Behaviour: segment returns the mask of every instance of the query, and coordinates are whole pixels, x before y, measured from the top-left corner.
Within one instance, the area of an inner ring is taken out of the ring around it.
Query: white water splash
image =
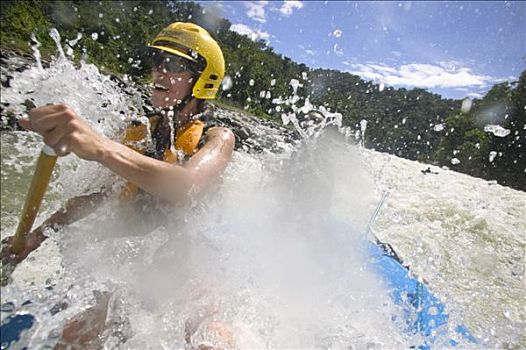
[[[41,71],[43,71],[43,69],[41,61],[41,55],[39,49],[39,48],[41,45],[41,44],[36,38],[35,34],[33,32],[31,35],[31,39],[33,43],[31,46],[33,54],[37,63],[37,69]]]
[[[473,102],[472,101],[470,98],[466,98],[462,101],[461,108],[461,112],[464,114],[466,114],[470,112],[472,107]]]
[[[512,132],[508,129],[506,129],[502,127],[499,125],[487,125],[483,128],[485,132],[489,132],[498,137],[505,137],[507,136]]]
[[[438,132],[444,130],[444,124],[436,124],[433,128],[434,131]]]
[[[227,75],[222,79],[221,86],[222,90],[227,91],[232,88],[233,84],[233,81],[231,77]]]
[[[36,252],[32,261],[27,260],[14,272],[14,282],[2,290],[3,297],[19,307],[26,299],[34,303],[24,309],[35,316],[41,326],[28,333],[24,341],[32,347],[54,344],[67,320],[96,302],[92,291],[118,291],[122,304],[113,316],[130,320],[125,342],[128,347],[157,348],[167,345],[184,348],[184,323],[205,307],[219,307],[222,319],[237,330],[238,344],[279,347],[312,347],[321,344],[336,346],[350,343],[377,346],[384,344],[405,344],[405,339],[390,318],[395,309],[387,292],[365,267],[357,243],[362,237],[347,224],[329,229],[329,219],[340,218],[345,223],[353,222],[356,227],[364,227],[374,198],[370,181],[360,170],[358,155],[339,132],[332,130],[332,134],[308,139],[300,150],[277,155],[236,153],[219,192],[199,201],[170,210],[171,224],[136,236],[131,235],[128,221],[137,215],[116,209],[114,200],[102,206],[91,216],[56,233]],[[14,77],[11,88],[2,94],[2,100],[14,106],[31,97],[39,106],[45,102],[67,102],[98,131],[114,138],[124,119],[120,111],[128,106],[117,87],[93,67],[83,63],[77,70],[59,49],[59,57],[44,71],[30,69]],[[56,202],[99,186],[101,176],[107,184],[113,177],[93,164],[71,156],[59,159],[59,177],[50,185],[64,193]],[[54,316],[48,310],[65,298],[70,306]],[[100,108],[101,92],[106,92],[112,103]],[[109,348],[123,340],[110,336],[106,343]],[[163,321],[155,328],[148,326],[151,318]],[[356,197],[340,196],[350,191],[362,194]],[[341,116],[330,121],[334,125],[341,123]],[[354,172],[353,181],[347,179],[347,172]],[[51,283],[52,287],[42,294],[42,288]],[[44,216],[57,206],[50,205]],[[381,329],[370,325],[382,323]],[[306,317],[314,312],[318,318]]]
[[[96,66],[81,61],[78,70],[73,63],[67,59],[60,44],[60,37],[55,29],[50,32],[57,45],[57,57],[53,58],[48,69],[41,69],[40,54],[36,49],[35,56],[38,65],[20,73],[14,72],[10,89],[2,89],[1,102],[9,105],[10,112],[21,116],[26,109],[24,102],[30,99],[37,107],[53,103],[63,103],[67,105],[90,124],[93,129],[113,139],[118,139],[125,125],[124,121],[129,113],[129,102],[125,95],[121,94],[116,83],[107,76],[101,74]],[[110,172],[95,163],[80,160],[74,156],[67,156],[61,158],[57,166],[61,169],[69,169],[68,173],[60,170],[60,178],[54,191],[61,192],[67,198],[81,194],[88,186],[107,185],[108,181],[114,181]],[[41,148],[37,143],[31,146]]]
[[[492,150],[489,154],[488,159],[490,163],[494,161],[495,157],[497,156],[497,152],[493,151]]]
[[[67,55],[71,58],[74,58],[74,53],[73,49],[81,38],[82,38],[82,33],[77,33],[77,34],[76,38],[67,42],[68,45],[66,51]]]
[[[291,81],[289,83],[293,90],[293,95],[297,95],[297,92],[298,88],[304,86],[296,79],[291,79]]]
[[[63,64],[66,59],[65,54],[62,47],[60,35],[56,29],[57,28],[52,28],[49,33],[49,34],[54,41],[56,45],[57,49],[57,53],[59,54],[58,61],[59,64]]]
[[[367,120],[363,119],[360,122],[360,141],[361,147],[364,147],[365,145],[365,134],[367,126]]]

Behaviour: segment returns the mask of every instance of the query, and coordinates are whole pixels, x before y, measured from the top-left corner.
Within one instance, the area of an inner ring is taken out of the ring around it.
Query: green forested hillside
[[[494,179],[503,184],[526,190],[526,125],[526,70],[518,81],[502,83],[493,87],[483,99],[473,101],[471,108],[461,109],[462,101],[447,99],[422,89],[398,89],[380,86],[348,73],[325,69],[312,69],[277,53],[264,42],[256,42],[231,30],[229,21],[206,12],[200,5],[189,2],[153,1],[2,1],[1,28],[1,48],[29,52],[32,32],[42,44],[42,52],[48,56],[55,52],[55,45],[47,33],[51,27],[57,28],[65,46],[79,34],[83,35],[73,48],[77,60],[84,59],[99,66],[103,70],[117,74],[127,74],[137,79],[148,79],[148,72],[141,66],[141,55],[145,44],[166,25],[175,21],[192,21],[208,29],[221,45],[227,64],[227,74],[233,81],[232,87],[219,95],[223,101],[244,108],[257,115],[267,114],[279,120],[282,111],[290,110],[290,106],[282,105],[276,109],[275,98],[287,98],[292,94],[291,79],[297,79],[302,85],[298,90],[299,99],[295,106],[302,106],[307,97],[314,105],[322,105],[332,111],[342,113],[344,124],[357,128],[360,120],[366,120],[365,146],[403,157],[446,166],[452,169],[487,179]],[[487,125],[498,125],[511,132],[492,131]]]

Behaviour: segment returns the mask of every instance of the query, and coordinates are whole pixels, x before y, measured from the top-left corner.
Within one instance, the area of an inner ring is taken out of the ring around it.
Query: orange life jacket
[[[188,123],[176,132],[175,138],[172,142],[173,147],[167,145],[162,156],[163,161],[170,163],[174,163],[178,161],[177,152],[180,151],[186,156],[191,156],[198,151],[198,145],[204,131],[205,123],[199,120],[195,120]],[[147,124],[138,120],[134,121],[127,127],[122,140],[123,144],[140,153],[145,154],[147,150],[147,145],[159,121],[159,116],[149,117],[150,125],[149,131]],[[134,199],[139,189],[136,185],[131,182],[127,182],[121,192],[120,196],[121,200],[129,201]]]

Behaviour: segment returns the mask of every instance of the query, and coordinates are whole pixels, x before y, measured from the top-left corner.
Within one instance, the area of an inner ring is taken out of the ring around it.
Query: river
[[[14,271],[12,283],[2,289],[2,302],[11,301],[15,308],[2,314],[2,320],[14,312],[31,312],[39,322],[17,345],[38,348],[55,343],[66,320],[91,305],[106,292],[112,294],[106,348],[184,348],[184,323],[195,314],[207,313],[234,326],[240,348],[337,348],[348,347],[360,349],[407,348],[415,340],[402,334],[390,320],[389,312],[394,310],[382,285],[363,269],[363,255],[357,243],[382,195],[386,199],[370,229],[375,236],[391,244],[406,264],[446,303],[452,321],[465,324],[479,341],[470,348],[525,348],[525,270],[526,194],[495,183],[360,147],[355,140],[334,128],[291,146],[263,126],[257,133],[280,144],[282,152],[237,150],[219,185],[212,192],[174,208],[161,208],[170,218],[168,223],[148,232],[130,234],[136,213],[121,211],[113,198],[85,219],[57,232],[49,232],[50,238]],[[46,69],[35,67],[16,76],[10,89],[2,89],[2,100],[17,105],[30,95],[37,103],[68,102],[97,130],[113,138],[126,125],[121,112],[129,107],[125,95],[93,66],[74,67],[68,60],[59,60]],[[1,134],[1,238],[13,234],[41,141],[26,132]],[[119,181],[108,170],[70,155],[60,159],[37,224],[69,198]],[[349,225],[348,235],[329,231],[322,225],[329,218]],[[69,307],[51,316],[48,310],[65,301]],[[233,112],[218,110],[224,117]]]

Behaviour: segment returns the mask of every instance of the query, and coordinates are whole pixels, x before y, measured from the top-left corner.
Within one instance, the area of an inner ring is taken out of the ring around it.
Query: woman
[[[235,141],[233,133],[228,129],[221,127],[210,128],[203,137],[204,123],[199,119],[204,109],[204,101],[215,98],[224,74],[224,60],[220,47],[205,29],[191,23],[176,22],[163,29],[150,44],[154,88],[151,98],[152,105],[159,112],[150,118],[151,132],[144,132],[146,125],[135,122],[128,127],[122,144],[97,133],[66,104],[49,105],[31,109],[28,118],[19,119],[20,126],[42,135],[45,143],[53,148],[58,155],[63,156],[72,153],[85,160],[98,162],[128,181],[121,194],[121,198],[136,199],[138,193],[145,193],[159,200],[178,202],[186,199],[191,189],[194,193],[204,189],[220,176],[230,161]],[[47,228],[58,228],[76,221],[92,212],[109,193],[104,191],[70,199],[61,210],[57,211],[40,226],[28,235],[22,252],[15,254],[10,251],[11,236],[5,240],[2,255],[3,262],[20,262],[46,239],[44,232]],[[137,147],[137,143],[154,145],[152,147]],[[146,135],[152,135],[152,140],[145,140]],[[140,135],[137,139],[137,129],[141,129]]]
[[[231,130],[221,127],[210,128],[204,135],[205,126],[203,122],[204,102],[215,98],[224,73],[224,60],[220,47],[204,29],[194,24],[177,22],[171,24],[160,32],[149,47],[151,58],[154,89],[151,98],[152,105],[158,112],[149,117],[149,123],[135,121],[127,128],[122,144],[97,133],[66,104],[56,104],[30,109],[28,118],[23,118],[18,121],[24,128],[42,134],[45,143],[50,146],[61,156],[72,153],[85,160],[98,162],[128,181],[119,195],[127,207],[133,205],[140,210],[155,207],[155,202],[182,202],[192,193],[201,191],[218,179],[230,161],[234,148],[235,139]],[[24,250],[16,255],[10,251],[11,237],[5,240],[2,252],[3,267],[8,262],[19,263],[47,238],[44,233],[46,229],[56,229],[80,219],[93,212],[110,193],[104,190],[93,194],[72,198],[63,207],[27,236]],[[96,346],[101,340],[110,295],[106,294],[98,300],[96,305],[73,318],[64,328],[57,348],[82,348]],[[216,334],[225,342],[232,343],[228,327],[212,322],[205,327]],[[163,217],[154,217],[151,228],[163,224]],[[190,321],[185,337],[188,342],[194,331]]]

